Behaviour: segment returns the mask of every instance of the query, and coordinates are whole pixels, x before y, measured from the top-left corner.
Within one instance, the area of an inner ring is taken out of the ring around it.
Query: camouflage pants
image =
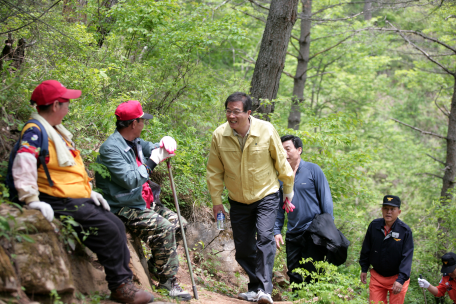
[[[181,237],[180,227],[177,214],[162,205],[156,205],[154,209],[147,209],[143,210],[124,207],[116,214],[124,223],[128,231],[138,237],[148,245],[152,252],[151,264],[155,266],[159,280],[165,280],[173,276],[177,273],[179,264],[176,248],[176,237]],[[182,216],[184,228],[189,224]]]

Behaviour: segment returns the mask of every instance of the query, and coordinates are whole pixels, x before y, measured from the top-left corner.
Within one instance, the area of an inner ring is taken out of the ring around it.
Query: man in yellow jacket
[[[207,183],[212,200],[215,219],[219,211],[225,213],[221,197],[225,185],[229,193],[230,215],[236,252],[235,258],[249,276],[248,291],[237,296],[241,299],[261,303],[273,303],[271,296],[272,288],[272,271],[276,249],[273,234],[273,229],[278,206],[280,202],[278,178],[283,182],[284,202],[292,200],[294,176],[289,164],[278,133],[270,123],[251,117],[252,99],[246,93],[236,92],[229,96],[225,103],[227,122],[218,127],[213,133],[211,146],[207,168]]]

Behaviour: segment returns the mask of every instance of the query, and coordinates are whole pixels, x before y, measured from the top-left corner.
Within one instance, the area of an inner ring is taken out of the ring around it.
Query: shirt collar
[[[398,217],[391,227],[390,231],[394,231],[393,230],[395,227],[399,219]],[[385,220],[382,218],[382,224],[380,228],[381,229],[383,229],[386,224]]]
[[[233,133],[235,137],[236,136],[242,137],[240,134],[233,129]],[[249,135],[250,131],[250,127],[252,126],[249,126],[249,128],[244,137],[245,138]]]
[[[298,171],[299,173],[301,169],[304,165],[305,161],[301,158],[300,162],[299,163],[298,168],[296,172],[297,175]]]
[[[249,116],[250,124],[250,126],[247,134],[249,134],[252,136],[260,136],[260,133],[257,126],[259,124],[255,121],[259,120],[251,116]],[[226,122],[225,125],[226,126],[223,132],[223,136],[227,136],[228,137],[233,135],[236,136],[233,129],[231,129],[228,122]]]

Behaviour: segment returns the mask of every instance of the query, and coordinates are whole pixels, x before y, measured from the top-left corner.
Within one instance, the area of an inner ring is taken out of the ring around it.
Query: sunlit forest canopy
[[[351,242],[348,261],[336,270],[352,279],[361,303],[367,289],[359,283],[359,253],[368,222],[381,216],[380,205],[385,194],[398,195],[403,201],[401,219],[411,227],[415,242],[412,282],[420,273],[436,282],[439,278],[439,259],[442,253],[454,250],[456,209],[453,192],[456,169],[456,97],[455,93],[456,61],[456,7],[453,1],[366,0],[362,1],[300,0],[297,6],[296,22],[291,32],[277,94],[273,100],[260,100],[269,110],[262,117],[271,121],[281,135],[290,134],[300,136],[304,144],[302,159],[320,165],[328,179],[334,202],[336,224]],[[250,92],[255,84],[252,80],[269,14],[271,0],[234,0],[196,1],[174,0],[155,1],[149,0],[60,0],[54,1],[0,0],[0,33],[3,38],[0,71],[1,130],[16,135],[34,110],[29,103],[31,92],[42,80],[57,79],[67,87],[82,90],[81,99],[72,101],[64,124],[74,135],[89,170],[103,170],[93,164],[101,144],[115,129],[114,110],[121,102],[132,99],[140,101],[145,111],[155,115],[142,132],[143,139],[158,142],[165,134],[174,137],[178,144],[178,153],[173,159],[177,189],[184,205],[212,206],[205,179],[207,157],[212,131],[225,120],[224,103],[227,96],[236,91]],[[0,134],[1,177],[5,176],[8,154],[16,137]],[[422,293],[416,284],[410,284],[406,303],[422,303]],[[164,166],[155,170],[165,192],[170,192]],[[284,251],[276,256],[275,268],[282,268],[286,261]],[[172,199],[169,195],[165,203],[172,207]],[[223,201],[229,206],[226,192]]]

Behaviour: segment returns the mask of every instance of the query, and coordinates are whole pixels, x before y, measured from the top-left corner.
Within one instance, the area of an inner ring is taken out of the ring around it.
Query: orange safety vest
[[[72,166],[62,167],[59,166],[54,142],[49,137],[49,161],[47,165],[51,178],[54,183],[53,187],[50,186],[43,168],[41,165],[37,171],[38,175],[37,184],[38,184],[39,192],[47,194],[51,196],[65,198],[89,198],[91,193],[91,188],[89,182],[91,179],[86,172],[84,164],[80,155],[80,151],[75,149],[73,153],[75,159],[76,165]],[[36,124],[31,123],[26,125],[29,127],[36,127],[40,129]],[[21,137],[27,128],[24,126]],[[65,140],[68,146],[72,145]]]

